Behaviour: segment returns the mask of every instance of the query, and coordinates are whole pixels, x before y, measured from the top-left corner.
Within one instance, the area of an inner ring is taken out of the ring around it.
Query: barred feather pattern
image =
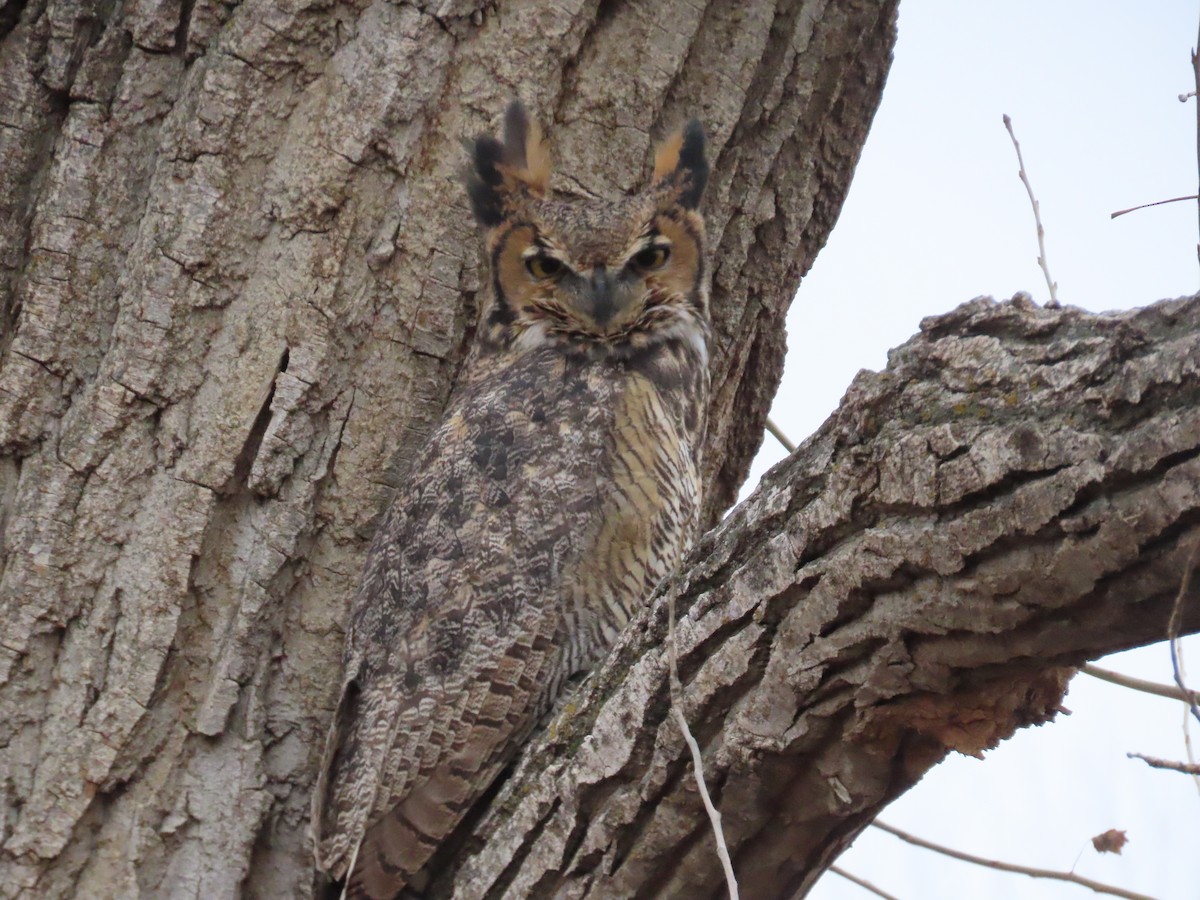
[[[698,529],[700,453],[708,401],[708,309],[702,220],[696,209],[707,175],[703,131],[694,120],[660,146],[647,192],[613,201],[562,202],[548,193],[548,158],[538,129],[518,103],[507,111],[503,139],[477,138],[466,188],[489,251],[491,288],[467,371],[410,478],[379,525],[350,613],[340,694],[313,797],[312,820],[316,865],[352,897],[385,900],[421,883],[431,857],[497,777],[573,677],[593,667],[658,583],[673,571]]]
[[[424,863],[516,751],[570,677],[593,666],[652,588],[673,569],[697,527],[700,500],[697,461],[708,375],[693,342],[679,339],[636,361],[571,357],[549,347],[529,352],[472,383],[452,405],[416,467],[415,477],[381,522],[352,611],[344,683],[317,796],[318,866],[340,880],[357,852],[349,896],[391,898]]]

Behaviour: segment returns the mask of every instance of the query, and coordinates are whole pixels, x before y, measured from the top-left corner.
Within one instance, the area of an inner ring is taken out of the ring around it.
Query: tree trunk
[[[696,114],[710,131],[714,175],[706,203],[714,267],[714,400],[706,458],[708,521],[729,505],[756,449],[784,356],[783,319],[795,287],[833,226],[882,88],[895,32],[895,3],[871,0],[693,3],[279,3],[266,0],[8,0],[0,5],[0,649],[0,894],[7,896],[305,896],[310,889],[309,792],[338,677],[344,611],[374,525],[449,394],[472,334],[480,272],[478,242],[459,182],[460,138],[489,129],[514,94],[547,123],[567,189],[609,195],[645,181],[651,138]]]

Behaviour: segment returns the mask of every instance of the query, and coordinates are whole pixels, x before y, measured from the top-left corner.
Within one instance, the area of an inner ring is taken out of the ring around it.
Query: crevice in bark
[[[9,520],[14,510],[14,499],[20,479],[23,458],[17,455],[0,455],[0,571],[4,570],[8,563],[9,544],[6,537]]]
[[[735,618],[725,620],[710,634],[685,654],[680,654],[678,661],[678,671],[681,682],[686,686],[704,665],[715,650],[755,623],[755,610],[745,610]]]
[[[241,448],[235,460],[232,474],[226,484],[218,489],[218,493],[227,496],[234,495],[245,488],[264,437],[273,417],[272,404],[275,394],[278,374],[287,371],[290,355],[290,348],[285,348],[278,363],[266,396]]]
[[[643,805],[631,821],[620,824],[612,838],[611,844],[612,848],[608,874],[616,876],[630,859],[634,850],[651,829],[656,811],[677,792],[683,780],[688,774],[688,764],[675,759],[669,767],[660,784],[652,793],[643,793]],[[659,896],[663,877],[639,884],[639,891],[649,891],[651,896]]]
[[[550,802],[546,811],[538,819],[529,830],[526,841],[513,856],[509,865],[502,871],[497,879],[488,889],[486,897],[502,898],[518,872],[528,853],[531,846],[557,812],[563,802],[557,797]]]
[[[1018,488],[1031,488],[1039,484],[1052,482],[1058,474],[1072,467],[1072,462],[1040,469],[1027,469],[1020,467],[1014,467],[998,481],[985,484],[979,488],[965,493],[954,502],[940,506],[938,512],[944,520],[954,518],[999,498],[1009,496]],[[910,507],[919,514],[928,512],[928,505],[914,505]],[[872,519],[873,523],[878,521],[878,514],[884,510],[877,508]]]
[[[1141,565],[1149,566],[1160,553],[1178,545],[1185,536],[1200,527],[1200,510],[1190,510],[1171,521],[1160,531],[1139,544],[1137,549],[1138,557]]]
[[[16,26],[28,4],[28,0],[9,0],[0,7],[0,41],[1,43]]]
[[[188,37],[193,11],[197,0],[180,0],[180,17],[174,33],[173,44],[175,53],[186,58],[188,54]]]
[[[1148,411],[1171,409],[1182,411],[1190,411],[1200,408],[1200,388],[1180,392],[1152,383],[1134,399],[1116,398],[1103,412],[1104,418],[1116,426],[1131,429],[1149,418]],[[1200,341],[1195,345],[1196,351],[1200,355]]]
[[[564,116],[564,108],[569,99],[577,94],[576,85],[577,74],[584,55],[595,41],[597,35],[601,34],[611,23],[623,5],[621,0],[596,0],[594,10],[586,20],[586,25],[572,55],[564,60],[562,64],[559,89],[555,106],[547,124],[561,125],[566,123]]]

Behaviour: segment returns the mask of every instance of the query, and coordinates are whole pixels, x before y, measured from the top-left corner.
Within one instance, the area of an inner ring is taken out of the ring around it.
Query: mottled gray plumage
[[[658,582],[672,571],[697,529],[700,497],[698,460],[708,393],[707,321],[702,222],[695,209],[707,174],[701,129],[693,122],[660,148],[652,184],[644,194],[612,202],[571,203],[548,198],[548,161],[537,131],[515,103],[506,118],[505,141],[479,138],[468,186],[491,258],[492,293],[466,375],[414,470],[379,527],[350,616],[343,685],[312,806],[317,866],[335,879],[346,879],[350,897],[392,898],[418,873],[552,705],[568,679],[593,667]]]

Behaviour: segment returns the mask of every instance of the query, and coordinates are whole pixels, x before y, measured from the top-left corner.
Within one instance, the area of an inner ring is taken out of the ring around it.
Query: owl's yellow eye
[[[561,261],[553,257],[542,255],[536,255],[526,260],[526,268],[535,279],[545,280],[557,277],[561,273],[563,266]]]
[[[636,267],[645,271],[655,270],[663,266],[669,257],[670,253],[669,248],[662,246],[651,246],[645,248],[634,255],[633,262]]]

